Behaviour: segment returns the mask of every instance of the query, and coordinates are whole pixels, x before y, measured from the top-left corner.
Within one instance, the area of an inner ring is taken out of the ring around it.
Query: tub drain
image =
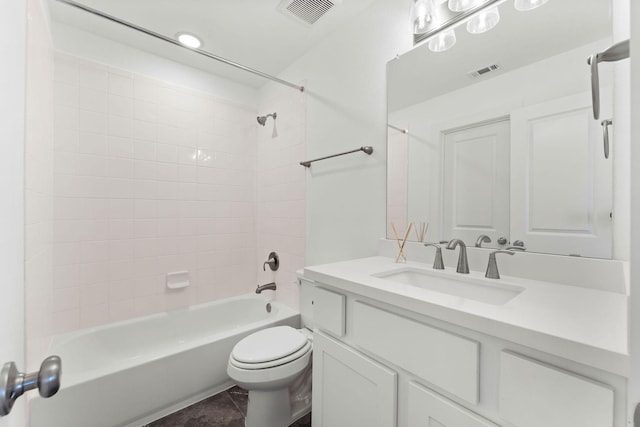
[[[266,306],[266,310],[269,314],[271,312],[272,308],[270,303],[267,303]]]

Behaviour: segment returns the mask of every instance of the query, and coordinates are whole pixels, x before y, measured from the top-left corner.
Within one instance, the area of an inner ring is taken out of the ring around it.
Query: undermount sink
[[[439,271],[432,271],[409,267],[403,268],[376,274],[373,276],[394,282],[414,286],[432,291],[495,305],[503,305],[521,293],[525,288],[518,286],[504,283],[490,281],[491,279],[476,278],[456,273],[447,273]]]

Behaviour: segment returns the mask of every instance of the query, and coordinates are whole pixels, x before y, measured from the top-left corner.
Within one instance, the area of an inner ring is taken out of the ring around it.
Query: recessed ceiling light
[[[190,48],[198,48],[202,46],[202,44],[201,40],[197,37],[191,34],[183,32],[181,32],[176,34],[177,40],[182,44]]]

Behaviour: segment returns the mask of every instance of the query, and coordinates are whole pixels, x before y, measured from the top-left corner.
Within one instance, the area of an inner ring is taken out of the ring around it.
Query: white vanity
[[[305,268],[301,281],[302,303],[313,304],[314,327],[313,427],[367,426],[492,427],[621,427],[625,425],[626,383],[628,374],[626,264],[616,261],[522,253],[498,260],[502,278],[494,281],[483,276],[490,250],[469,248],[470,275],[455,273],[456,252],[444,251],[445,271],[432,270],[433,251],[415,243],[405,249],[410,261],[401,265],[393,261],[394,241],[382,241],[380,256]]]

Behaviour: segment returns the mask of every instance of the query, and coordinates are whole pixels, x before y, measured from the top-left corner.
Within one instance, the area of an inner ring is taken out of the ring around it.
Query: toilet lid
[[[278,326],[265,329],[252,334],[244,338],[236,344],[232,352],[232,356],[236,361],[244,363],[263,363],[283,358],[301,349],[308,341],[305,336],[292,327],[286,326]]]

